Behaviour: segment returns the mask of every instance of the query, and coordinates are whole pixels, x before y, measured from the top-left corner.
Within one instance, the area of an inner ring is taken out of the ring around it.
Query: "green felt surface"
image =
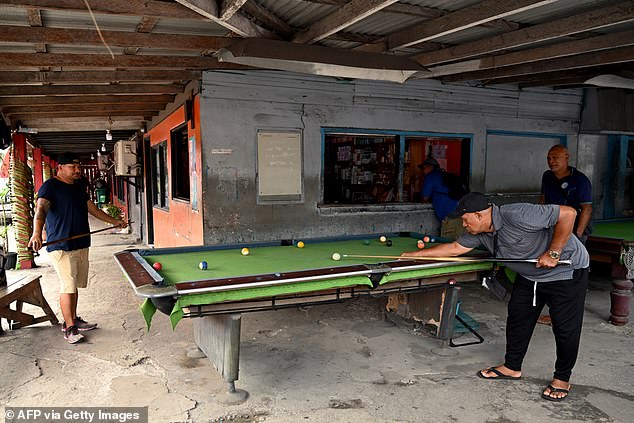
[[[394,237],[390,248],[377,239],[371,239],[369,245],[365,244],[363,239],[312,243],[305,241],[305,247],[285,246],[257,247],[251,248],[249,256],[242,256],[239,249],[217,250],[204,250],[193,252],[146,255],[142,257],[151,264],[158,261],[164,266],[160,272],[168,285],[180,282],[272,273],[283,273],[293,271],[363,264],[373,264],[395,260],[391,259],[355,258],[342,258],[339,262],[332,259],[333,251],[342,254],[396,256],[404,252],[417,250],[417,238]],[[366,275],[341,277],[323,280],[315,280],[258,287],[183,295],[178,297],[170,317],[173,328],[179,322],[183,315],[182,309],[190,306],[211,304],[317,291],[359,285],[371,286],[371,281]],[[445,263],[441,267],[434,263],[427,268],[397,272],[385,275],[379,283],[383,285],[394,281],[447,274],[491,269],[491,263]],[[153,306],[146,301],[142,309],[149,327],[154,310]],[[208,270],[200,270],[197,265],[203,260],[208,262]]]
[[[628,240],[630,241],[634,241],[634,220],[618,220],[620,221],[606,222],[596,222],[594,223],[592,236],[608,237]]]
[[[381,255],[398,256],[404,252],[417,250],[417,238],[396,237],[392,239],[392,247],[387,247],[376,238],[371,240],[369,245],[365,245],[363,240],[351,240],[313,243],[305,242],[305,247],[286,246],[252,247],[248,256],[242,256],[239,249],[217,250],[203,250],[196,252],[173,254],[145,255],[144,259],[151,264],[157,261],[161,263],[163,268],[159,273],[164,277],[167,284],[172,284],[180,282],[272,273],[282,273],[292,271],[343,266],[366,263],[367,264],[391,261],[387,259],[354,259],[344,258],[339,261],[332,260],[332,253],[363,255]],[[201,270],[197,267],[202,260],[207,261],[208,270]]]

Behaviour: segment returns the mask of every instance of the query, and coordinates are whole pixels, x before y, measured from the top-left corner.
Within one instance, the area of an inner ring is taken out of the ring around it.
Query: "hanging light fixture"
[[[112,126],[113,122],[111,117],[109,115],[108,120],[108,124],[109,126],[107,130],[106,131],[105,139],[108,141],[112,141],[113,137],[111,133]],[[102,151],[106,151],[104,146],[102,146]]]
[[[105,153],[107,151],[105,143],[102,143],[101,149],[102,150],[100,151]],[[110,140],[112,140],[112,136],[110,134]]]

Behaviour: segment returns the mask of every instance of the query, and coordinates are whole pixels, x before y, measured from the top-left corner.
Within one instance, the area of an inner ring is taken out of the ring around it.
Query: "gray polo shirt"
[[[504,258],[536,259],[548,250],[553,234],[554,227],[559,218],[560,205],[540,205],[524,203],[518,203],[499,206],[493,205],[492,216],[494,230],[498,232],[498,250],[496,256]],[[546,282],[559,280],[572,279],[574,270],[589,267],[589,256],[586,249],[576,236],[571,235],[562,251],[561,259],[571,260],[572,265],[559,265],[552,269],[542,268],[536,268],[534,263],[505,263],[506,266],[532,281],[537,282]],[[494,247],[494,231],[474,235],[465,232],[456,242],[467,248],[476,248],[481,245],[493,253]]]

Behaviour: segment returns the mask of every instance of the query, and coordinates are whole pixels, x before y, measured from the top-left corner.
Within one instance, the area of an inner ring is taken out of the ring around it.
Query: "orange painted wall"
[[[169,183],[168,199],[169,203],[169,210],[153,207],[154,245],[158,247],[169,247],[203,245],[203,227],[202,174],[201,169],[202,165],[200,125],[200,105],[199,98],[197,95],[194,99],[194,115],[195,129],[188,123],[188,139],[195,136],[196,153],[195,157],[196,165],[196,187],[190,186],[190,195],[196,195],[198,202],[198,210],[192,210],[191,202],[172,199],[172,179],[170,131],[185,122],[185,114],[183,105],[159,124],[149,131],[150,142],[152,146],[167,140],[167,160]],[[148,181],[147,187],[151,186],[152,182]],[[190,176],[192,166],[190,162]]]

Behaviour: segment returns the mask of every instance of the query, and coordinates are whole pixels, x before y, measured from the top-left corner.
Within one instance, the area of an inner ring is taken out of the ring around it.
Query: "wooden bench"
[[[43,295],[40,283],[41,276],[25,276],[17,280],[9,283],[8,285],[0,287],[0,323],[2,318],[8,321],[10,329],[16,329],[46,321],[50,321],[54,325],[59,323],[56,316]],[[31,304],[39,307],[44,311],[45,315],[40,317],[36,317],[22,311],[23,303]],[[14,310],[10,307],[13,302],[17,303]],[[3,331],[1,324],[0,325],[0,335]]]

